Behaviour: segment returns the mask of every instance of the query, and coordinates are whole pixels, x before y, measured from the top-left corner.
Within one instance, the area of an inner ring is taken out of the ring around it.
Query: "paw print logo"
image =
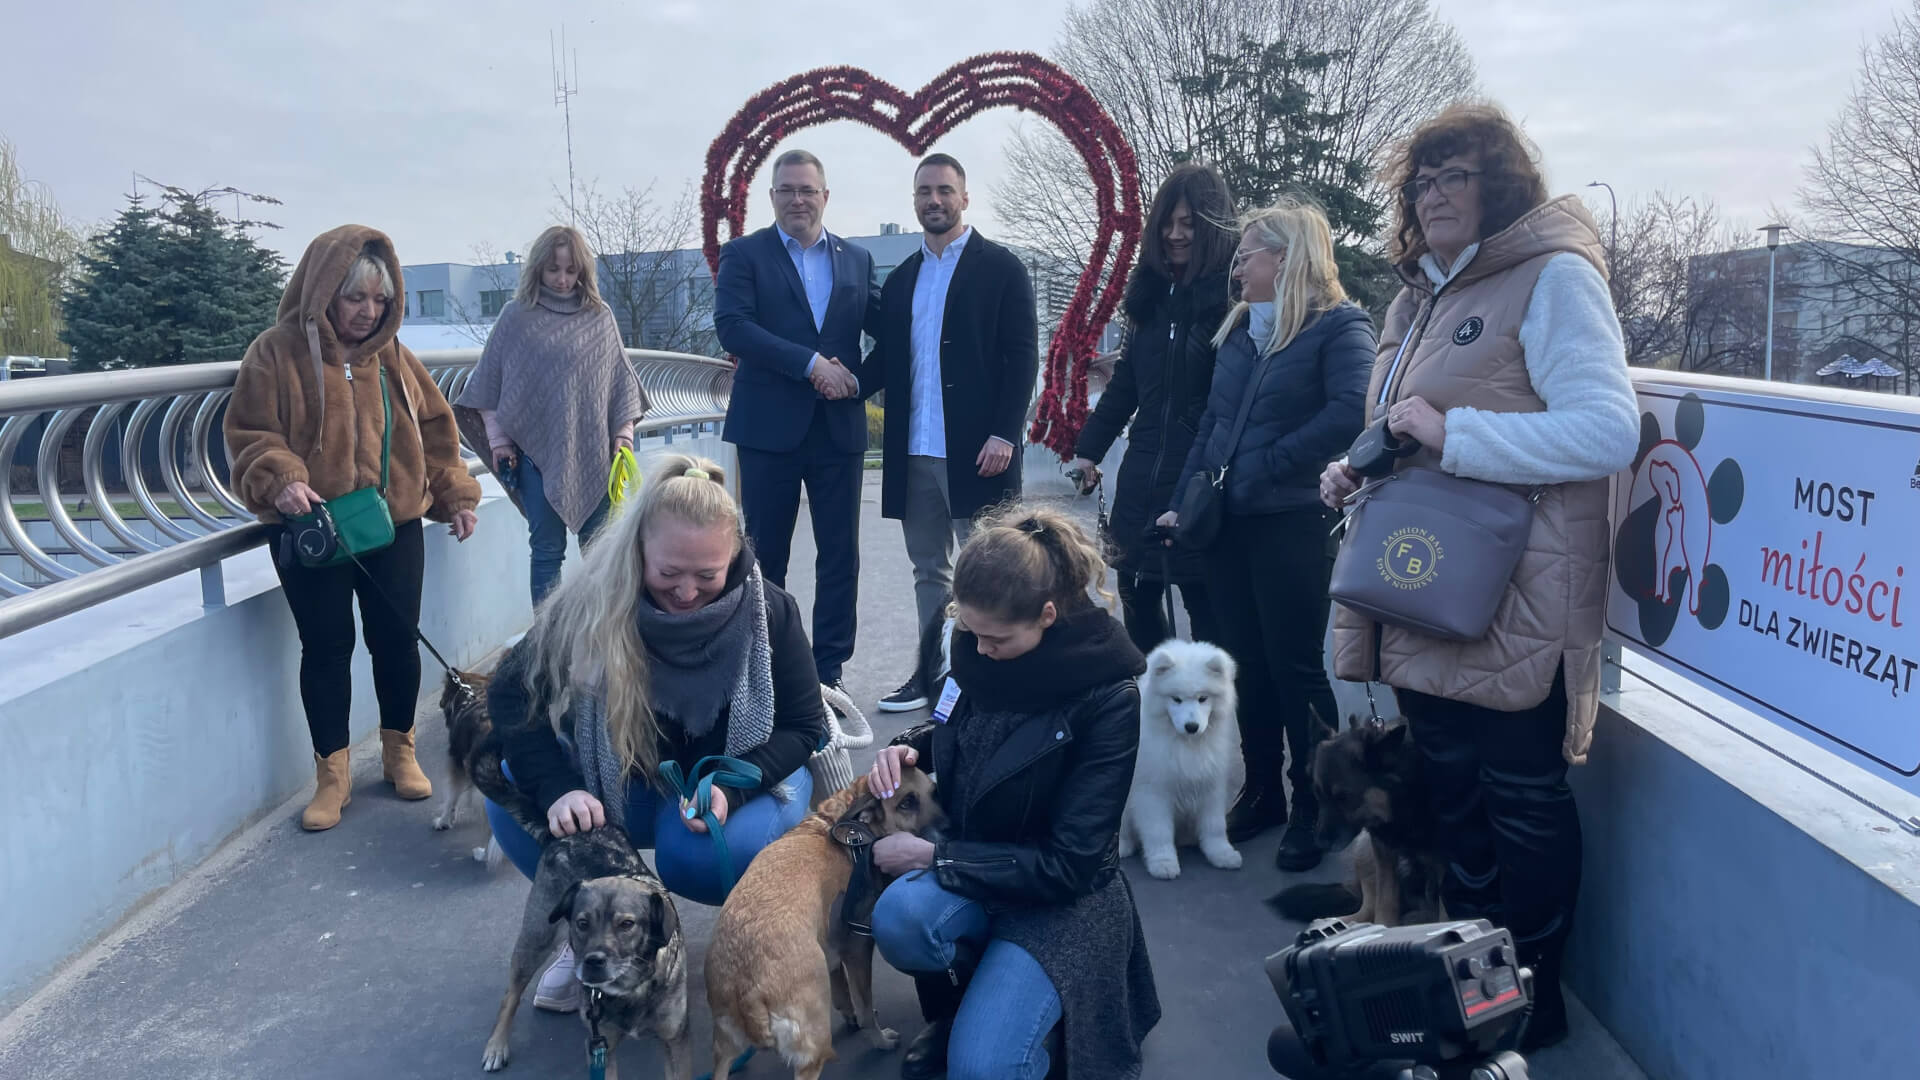
[[[1652,413],[1643,413],[1640,446],[1634,462],[1628,513],[1614,537],[1618,580],[1623,591],[1637,602],[1641,636],[1652,647],[1665,643],[1683,611],[1709,630],[1718,629],[1730,611],[1730,587],[1724,569],[1711,561],[1714,526],[1727,524],[1737,516],[1744,498],[1744,475],[1737,461],[1725,458],[1707,475],[1695,455],[1705,433],[1706,415],[1702,399],[1689,393],[1676,408],[1674,437],[1667,438]]]

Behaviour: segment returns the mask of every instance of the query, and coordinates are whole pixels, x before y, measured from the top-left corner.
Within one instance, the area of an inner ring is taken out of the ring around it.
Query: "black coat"
[[[993,937],[1019,945],[1035,958],[1059,992],[1063,1006],[1065,1075],[1073,1080],[1116,1080],[1139,1075],[1139,1045],[1161,1014],[1143,931],[1117,857],[1118,828],[1132,781],[1139,736],[1137,676],[1145,663],[1112,616],[1091,607],[1057,621],[1031,655],[1004,663],[980,659],[971,633],[953,632],[953,676],[962,692],[947,723],[921,725],[894,740],[915,746],[921,767],[934,773],[954,836],[935,847],[933,873],[942,888],[980,902],[993,916]]]
[[[1237,517],[1323,507],[1317,490],[1326,464],[1346,451],[1363,428],[1366,392],[1375,358],[1375,332],[1366,312],[1345,301],[1309,323],[1267,363],[1255,386],[1260,360],[1244,319],[1218,350],[1207,408],[1168,509],[1177,509],[1194,472],[1226,465],[1232,425],[1243,400],[1252,395],[1251,411],[1232,458],[1227,478],[1226,512]]]
[[[1144,265],[1136,267],[1129,280],[1124,303],[1128,324],[1126,342],[1111,379],[1077,440],[1075,456],[1101,462],[1124,426],[1129,440],[1116,479],[1109,520],[1120,569],[1152,578],[1163,577],[1162,553],[1166,553],[1175,582],[1200,582],[1204,563],[1200,552],[1143,543],[1143,532],[1169,507],[1207,403],[1215,361],[1211,338],[1231,308],[1226,272],[1181,284]]]
[[[1037,318],[1033,288],[1027,269],[1008,248],[988,240],[975,231],[963,247],[946,295],[940,358],[951,514],[967,518],[1021,491],[1021,446],[1038,369]],[[913,297],[924,256],[917,250],[890,273],[882,287],[875,344],[858,373],[863,398],[889,389],[885,417],[881,508],[884,518],[904,517],[913,359],[911,338]],[[997,477],[980,477],[975,461],[989,435],[1007,440],[1014,449],[1011,465]]]
[[[775,703],[774,729],[765,743],[737,757],[762,769],[762,786],[754,792],[726,789],[730,805],[736,809],[748,799],[780,783],[806,763],[825,738],[827,727],[817,673],[797,602],[779,586],[764,584]],[[501,735],[503,752],[515,786],[532,798],[543,813],[563,795],[585,787],[579,768],[546,719],[555,694],[542,682],[534,694],[524,685],[529,643],[525,638],[504,656],[488,684],[487,699],[491,720]],[[719,718],[705,736],[693,739],[671,716],[657,715],[660,760],[675,760],[687,771],[703,757],[726,754],[728,709],[723,707]],[[571,737],[574,716],[570,710],[561,717],[561,728]]]

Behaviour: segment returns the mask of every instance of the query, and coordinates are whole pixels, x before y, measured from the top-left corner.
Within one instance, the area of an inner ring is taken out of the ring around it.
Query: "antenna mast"
[[[569,212],[569,225],[575,224],[575,180],[571,133],[570,99],[577,94],[577,52],[573,54],[571,76],[568,69],[568,55],[563,24],[557,53],[554,46],[553,34],[550,29],[550,64],[552,69],[555,104],[562,108],[565,124],[569,185],[568,190]]]

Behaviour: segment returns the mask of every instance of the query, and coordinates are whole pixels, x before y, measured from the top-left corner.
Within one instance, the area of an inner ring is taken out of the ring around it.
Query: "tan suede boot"
[[[394,785],[397,794],[404,799],[417,800],[431,797],[433,790],[430,781],[417,764],[414,751],[415,737],[412,731],[401,732],[383,728],[380,732],[382,747],[383,774],[386,780]]]
[[[316,792],[301,817],[302,828],[309,831],[322,831],[333,828],[341,819],[343,807],[350,801],[351,789],[350,748],[344,748],[324,757],[315,754]]]

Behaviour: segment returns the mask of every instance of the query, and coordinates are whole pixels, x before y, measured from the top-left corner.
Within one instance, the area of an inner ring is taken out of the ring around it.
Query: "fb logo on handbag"
[[[1396,589],[1412,591],[1424,588],[1435,580],[1439,564],[1446,554],[1437,536],[1424,529],[1410,526],[1394,531],[1385,541],[1383,554],[1375,563],[1383,578]]]

